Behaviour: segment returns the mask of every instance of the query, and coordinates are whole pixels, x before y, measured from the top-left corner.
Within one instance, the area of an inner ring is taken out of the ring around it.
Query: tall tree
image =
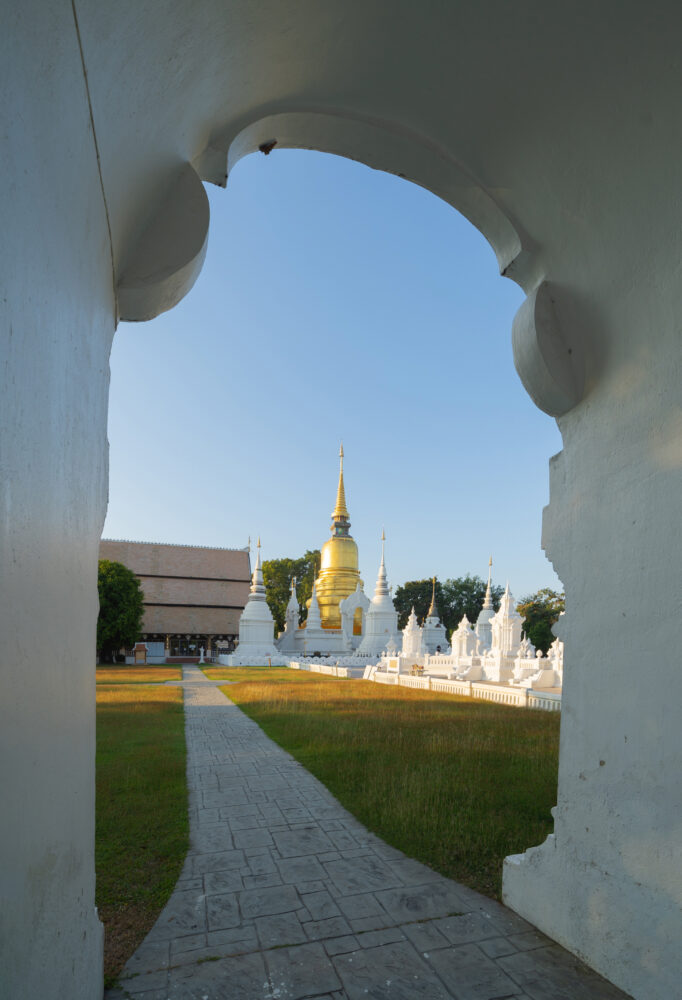
[[[267,602],[276,624],[276,632],[284,629],[286,610],[290,595],[291,578],[295,577],[300,611],[299,622],[305,613],[305,605],[312,593],[312,584],[320,564],[320,550],[307,550],[303,556],[297,559],[285,558],[264,561],[262,566],[267,595]]]
[[[551,628],[565,609],[565,594],[557,592],[549,588],[543,588],[536,592],[522,599],[516,608],[524,620],[523,628],[526,635],[535,647],[546,653],[549,647],[555,638]]]
[[[143,593],[137,578],[131,570],[121,563],[108,560],[100,560],[98,567],[98,587],[100,608],[97,625],[97,647],[98,655],[101,661],[112,662],[119,649],[133,645],[139,637],[142,628],[143,608]]]

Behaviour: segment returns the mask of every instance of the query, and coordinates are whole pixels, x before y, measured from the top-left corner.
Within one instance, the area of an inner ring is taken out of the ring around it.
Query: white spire
[[[403,630],[402,651],[405,656],[417,656],[421,654],[422,650],[422,632],[419,626],[415,612],[413,605],[405,629]]]
[[[381,541],[382,545],[381,560],[374,594],[366,614],[363,638],[358,648],[358,654],[378,655],[384,651],[392,637],[397,647],[400,641],[400,636],[397,623],[397,613],[390,595],[387,583],[385,560],[385,532],[382,528]]]
[[[290,588],[290,596],[287,607],[287,611],[292,611],[298,614],[298,601],[296,587],[296,578],[292,577]]]
[[[375,588],[375,598],[381,598],[389,595],[388,589],[385,562],[385,532],[382,528],[381,543],[382,541],[381,561]]]
[[[306,630],[313,629],[322,629],[320,612],[316,589],[316,581],[313,580],[312,594],[306,622]]]
[[[499,613],[501,612],[503,615],[510,616],[516,614],[514,603],[513,595],[511,594],[509,582],[507,581],[504,593],[501,599]]]
[[[489,570],[487,586],[482,610],[492,610],[491,582],[492,562],[492,556],[489,557]]]
[[[252,582],[250,592],[249,601],[266,601],[266,591],[264,583],[261,565],[261,555],[260,550],[261,544],[259,536],[257,546],[257,555],[256,564],[252,576]]]

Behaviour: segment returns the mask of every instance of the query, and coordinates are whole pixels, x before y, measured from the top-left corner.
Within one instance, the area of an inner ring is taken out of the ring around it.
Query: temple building
[[[239,620],[249,595],[250,565],[249,548],[236,549],[102,539],[100,543],[99,558],[122,563],[137,576],[143,592],[144,614],[140,638],[147,644],[149,654],[156,659],[178,657],[186,660],[198,657],[202,645],[208,654],[213,650],[232,648],[236,642],[239,630]]]
[[[382,556],[374,597],[370,602],[363,590],[363,582],[360,576],[357,544],[350,534],[350,518],[346,502],[343,468],[344,449],[340,446],[340,462],[336,501],[332,515],[331,536],[322,548],[320,570],[314,582],[306,620],[301,626],[298,621],[298,604],[295,579],[291,581],[291,593],[285,617],[285,628],[276,641],[277,653],[291,657],[331,656],[344,657],[356,655],[362,657],[379,656],[389,643],[399,644],[400,636],[397,626],[397,616],[387,584],[384,554],[385,535],[382,531]],[[236,663],[240,656],[252,655],[251,663],[261,662],[263,657],[256,654],[255,647],[247,653],[248,644],[242,637],[242,622],[246,626],[243,635],[248,635],[254,590],[240,621],[240,643],[230,663]]]
[[[294,579],[291,585],[291,597],[287,608],[285,629],[275,643],[280,651],[296,656],[352,656],[362,641],[366,628],[366,614],[371,604],[363,590],[363,582],[360,576],[357,544],[350,534],[350,517],[346,502],[343,468],[343,445],[339,453],[340,462],[336,501],[332,514],[331,536],[321,549],[320,570],[314,582],[306,620],[302,625],[298,625],[298,607]]]

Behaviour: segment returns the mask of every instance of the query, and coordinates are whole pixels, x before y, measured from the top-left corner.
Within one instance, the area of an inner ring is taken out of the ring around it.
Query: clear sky
[[[400,179],[336,157],[305,151],[275,150],[268,156],[255,154],[236,164],[225,191],[208,186],[212,220],[206,261],[195,287],[175,309],[146,324],[120,324],[111,356],[109,509],[103,537],[241,548],[261,534],[263,558],[295,557],[327,540],[337,484],[339,442],[344,444],[346,494],[367,592],[372,594],[378,566],[381,529],[385,525],[387,571],[392,585],[435,575],[442,579],[470,572],[486,576],[488,556],[493,554],[495,582],[509,582],[517,598],[543,586],[560,586],[540,546],[542,507],[548,502],[548,458],[562,448],[555,422],[535,407],[518,380],[512,361],[511,322],[524,294],[514,283],[499,276],[494,254],[482,236],[461,216],[430,193]]]

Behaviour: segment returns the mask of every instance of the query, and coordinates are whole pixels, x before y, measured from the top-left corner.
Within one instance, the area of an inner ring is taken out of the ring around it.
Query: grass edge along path
[[[559,714],[506,706],[465,697],[381,685],[361,680],[344,680],[274,668],[230,668],[231,684],[222,690],[273,739],[321,781],[347,810],[386,842],[437,871],[493,898],[501,898],[502,858],[541,843],[554,828],[550,810],[556,803],[558,759]]]
[[[105,930],[104,957],[105,987],[113,986],[122,967],[152,927],[177,882],[189,845],[183,694],[182,688],[138,683],[99,683],[97,689],[96,826],[95,840],[96,902]]]

